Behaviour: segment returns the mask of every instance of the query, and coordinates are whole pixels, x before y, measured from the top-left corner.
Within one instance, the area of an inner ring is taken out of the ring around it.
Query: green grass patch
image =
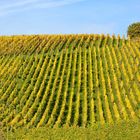
[[[93,127],[86,128],[78,127],[59,128],[48,128],[44,127],[40,128],[36,128],[28,129],[24,128],[15,130],[15,132],[9,132],[11,131],[5,132],[5,136],[7,136],[7,139],[10,140],[52,140],[139,140],[140,138],[140,120],[139,122],[135,122],[131,121],[133,122],[122,122],[114,124],[96,125]]]

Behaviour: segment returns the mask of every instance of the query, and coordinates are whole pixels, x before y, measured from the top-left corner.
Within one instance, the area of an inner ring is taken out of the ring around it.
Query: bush
[[[127,36],[131,37],[129,38],[131,39],[135,39],[140,38],[140,22],[136,22],[138,23],[134,23],[130,25],[129,25],[127,33]]]

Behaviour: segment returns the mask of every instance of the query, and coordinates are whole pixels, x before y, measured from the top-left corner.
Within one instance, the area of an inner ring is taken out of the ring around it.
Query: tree
[[[134,23],[130,25],[129,25],[127,33],[127,36],[131,37],[129,38],[131,39],[135,39],[140,38],[140,22],[135,22],[137,23]]]

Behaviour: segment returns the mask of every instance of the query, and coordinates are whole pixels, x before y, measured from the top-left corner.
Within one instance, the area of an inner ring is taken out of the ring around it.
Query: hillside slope
[[[23,126],[32,127],[39,127],[44,126],[51,127],[74,126],[81,126],[85,127],[94,125],[96,123],[114,123],[123,120],[139,120],[140,114],[140,44],[129,41],[130,40],[120,39],[120,37],[99,35],[35,35],[33,36],[24,36],[0,37],[0,115],[0,120],[4,126],[19,127]]]

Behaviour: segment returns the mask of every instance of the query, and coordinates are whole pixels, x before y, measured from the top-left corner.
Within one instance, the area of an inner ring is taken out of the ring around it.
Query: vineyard
[[[93,35],[95,34],[87,35],[82,34],[80,35],[42,35],[20,36],[1,36],[0,39],[0,121],[4,127],[8,126],[16,128],[24,126],[30,128],[44,126],[54,128],[62,127],[79,126],[84,127],[93,126],[97,123],[101,124],[118,122],[124,120],[140,120],[140,43],[130,41],[131,40],[114,36],[104,35]]]

